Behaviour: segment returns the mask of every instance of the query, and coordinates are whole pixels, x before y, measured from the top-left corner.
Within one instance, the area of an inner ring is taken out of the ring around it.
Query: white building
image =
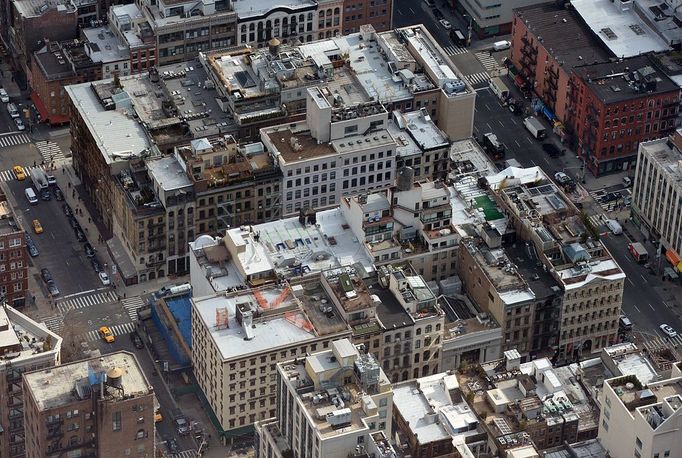
[[[670,139],[660,139],[639,143],[638,154],[632,197],[632,205],[633,215],[647,235],[657,238],[666,250],[665,257],[675,268],[680,262],[680,254],[682,250],[682,190],[682,153],[679,148],[682,144],[682,130],[678,129]]]
[[[682,375],[681,364],[677,363],[673,367],[670,378],[658,381],[651,381],[645,384],[635,375],[628,375],[605,380],[601,400],[601,411],[598,438],[610,456],[619,457],[631,456],[653,458],[677,458],[682,457],[679,428],[682,423]]]
[[[391,423],[393,404],[393,392],[391,384],[372,355],[362,353],[346,338],[332,343],[330,349],[291,361],[279,363],[277,367],[277,415],[275,421],[256,425],[258,441],[258,456],[314,458],[345,458],[366,449],[387,450],[388,443],[385,439],[391,436]],[[376,456],[387,456],[382,453]]]
[[[114,75],[127,76],[131,74],[130,61],[130,52],[128,48],[112,30],[109,26],[104,27],[90,28],[81,30],[87,42],[85,48],[86,53],[94,63],[101,63],[102,67],[102,79],[111,79]]]
[[[243,431],[257,421],[273,417],[276,410],[275,362],[304,356],[308,353],[327,349],[332,341],[349,336],[350,331],[344,321],[337,317],[328,318],[309,300],[315,294],[320,294],[313,285],[284,285],[199,297],[195,294],[192,304],[192,352],[194,372],[198,382],[224,431]]]
[[[546,0],[460,0],[457,4],[458,9],[465,12],[470,16],[472,31],[481,37],[507,34],[511,32],[511,25],[513,17],[513,10],[522,7],[546,2]]]
[[[294,41],[309,42],[317,38],[318,24],[317,16],[318,2],[314,0],[257,1],[241,0],[234,0],[232,4],[237,15],[238,26],[237,45],[250,45],[256,47],[261,47],[273,38],[277,38],[281,41]]]

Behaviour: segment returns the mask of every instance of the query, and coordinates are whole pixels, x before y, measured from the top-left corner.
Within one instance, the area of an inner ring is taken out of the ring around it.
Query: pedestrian
[[[71,186],[71,184],[69,181],[68,183],[68,187],[70,190]]]
[[[89,216],[88,220],[88,223],[91,223],[91,218]]]
[[[33,162],[33,167],[35,168],[37,164],[36,165],[36,161]]]

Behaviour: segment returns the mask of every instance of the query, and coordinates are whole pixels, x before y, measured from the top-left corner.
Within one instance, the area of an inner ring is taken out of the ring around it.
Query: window
[[[641,440],[637,437],[636,438],[636,446],[639,450],[640,449],[642,448],[642,444]]]
[[[120,431],[121,429],[121,412],[119,411],[117,412],[113,412],[112,415],[112,427],[113,431]]]
[[[139,429],[136,434],[136,439],[141,439],[145,438],[145,433],[144,429]]]

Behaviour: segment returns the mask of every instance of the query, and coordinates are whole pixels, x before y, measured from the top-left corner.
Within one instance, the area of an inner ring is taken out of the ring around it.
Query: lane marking
[[[649,303],[649,305],[648,303],[649,307],[653,310],[651,311],[655,311],[654,307]]]
[[[633,306],[638,313],[641,313],[640,309],[635,305],[633,305]]]

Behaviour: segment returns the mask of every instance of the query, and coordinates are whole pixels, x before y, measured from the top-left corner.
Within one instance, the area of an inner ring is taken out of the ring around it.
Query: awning
[[[678,272],[682,272],[682,262],[681,262],[677,264],[676,269]]]
[[[669,249],[666,252],[665,256],[668,261],[674,266],[677,266],[682,260],[679,255],[675,250]]]
[[[37,93],[34,90],[31,94],[31,99],[35,105],[43,121],[52,124],[64,124],[69,122],[69,117],[61,115],[51,115],[48,111],[45,105]]]

